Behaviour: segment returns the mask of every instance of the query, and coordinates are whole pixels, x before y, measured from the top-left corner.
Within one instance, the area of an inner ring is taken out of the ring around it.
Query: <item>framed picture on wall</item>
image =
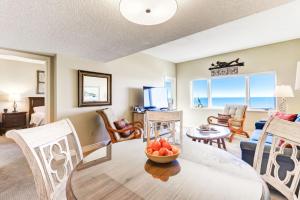
[[[37,94],[45,94],[45,71],[39,70],[37,72]]]
[[[112,103],[112,75],[110,74],[101,73],[78,70],[78,105],[79,107],[90,106],[98,106],[111,105]]]

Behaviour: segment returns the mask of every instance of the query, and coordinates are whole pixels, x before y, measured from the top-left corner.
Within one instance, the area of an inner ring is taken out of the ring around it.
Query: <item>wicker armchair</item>
[[[143,124],[140,122],[135,122],[128,124],[131,125],[130,128],[126,128],[118,130],[115,126],[113,122],[115,121],[114,116],[111,110],[112,109],[106,108],[106,109],[98,110],[97,112],[100,117],[104,123],[105,129],[110,137],[112,143],[114,143],[135,139],[141,138],[141,137],[143,133],[143,128],[142,130]],[[122,133],[126,133],[129,131],[131,132],[129,136],[125,137],[121,137]]]
[[[224,118],[217,117],[215,116],[211,116],[207,118],[208,123],[212,125],[215,125],[227,127],[230,129],[231,133],[229,140],[231,143],[235,134],[243,135],[249,138],[248,132],[244,131],[244,125],[246,114],[247,106],[245,105],[237,105],[231,104],[233,105],[227,105],[225,106],[223,115],[230,115],[230,117],[228,120],[224,120]]]

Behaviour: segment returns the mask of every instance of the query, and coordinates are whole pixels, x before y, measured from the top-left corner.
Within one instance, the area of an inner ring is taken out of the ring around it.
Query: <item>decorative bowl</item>
[[[149,160],[150,160],[157,163],[169,163],[177,159],[180,154],[180,150],[178,150],[178,153],[171,156],[155,156],[147,153],[147,149],[145,149],[145,153]]]

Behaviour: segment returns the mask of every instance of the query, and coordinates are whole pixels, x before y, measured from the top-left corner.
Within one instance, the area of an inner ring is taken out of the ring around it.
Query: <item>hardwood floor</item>
[[[37,200],[37,195],[35,189],[33,178],[29,167],[21,151],[17,145],[12,141],[0,135],[0,199],[7,200]],[[247,140],[242,137],[236,137],[232,143],[226,142],[228,152],[233,154],[239,158],[241,155],[239,144],[241,140]],[[285,198],[280,194],[271,190],[271,196],[272,200],[284,200]],[[189,139],[189,138],[184,137],[184,140]]]

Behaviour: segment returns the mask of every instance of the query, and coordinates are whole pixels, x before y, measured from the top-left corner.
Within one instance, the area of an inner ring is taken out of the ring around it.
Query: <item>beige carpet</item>
[[[34,181],[32,175],[31,171],[27,162],[21,151],[17,145],[10,140],[4,137],[0,137],[0,199],[3,200],[33,200],[37,199],[37,195],[35,191]]]
[[[33,178],[29,167],[21,151],[17,145],[12,141],[0,135],[0,200],[37,200],[37,195],[35,189]],[[241,155],[239,144],[241,140],[245,139],[237,137],[233,143],[226,142],[228,151],[238,157]],[[271,191],[272,200],[279,200],[286,199],[279,194],[275,192]]]

